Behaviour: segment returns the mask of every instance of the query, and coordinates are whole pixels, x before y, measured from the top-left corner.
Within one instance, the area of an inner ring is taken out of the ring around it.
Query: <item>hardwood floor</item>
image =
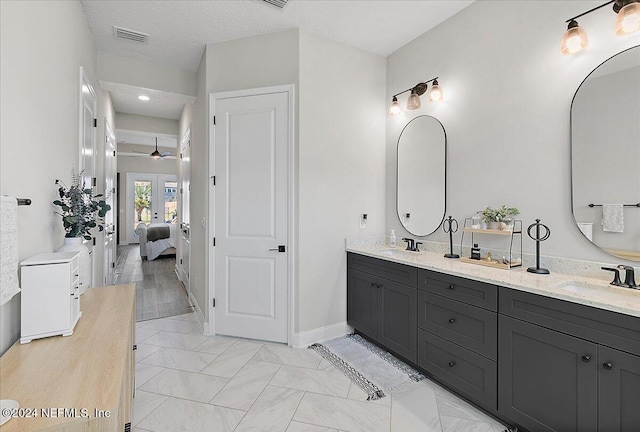
[[[152,261],[142,260],[139,253],[139,245],[118,246],[118,258],[116,266],[116,276],[114,284],[136,283],[136,321],[141,321],[184,314],[192,311],[185,288],[178,278],[175,272],[176,257],[160,257]]]

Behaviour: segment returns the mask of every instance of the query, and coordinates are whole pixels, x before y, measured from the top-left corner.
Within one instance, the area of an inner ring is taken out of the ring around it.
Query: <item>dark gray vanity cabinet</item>
[[[348,324],[363,334],[377,341],[388,349],[412,362],[416,363],[417,343],[417,308],[416,269],[411,267],[354,254],[348,254],[347,311]]]
[[[476,403],[493,411],[497,408],[497,286],[458,277],[421,269],[418,272],[418,365],[431,376],[453,388],[458,392],[469,397]]]
[[[597,345],[589,342],[535,325],[500,315],[500,340],[499,405],[501,413],[531,431],[542,432],[563,431],[597,431]]]
[[[500,288],[499,346],[499,413],[527,430],[538,432],[637,432],[640,427],[640,318],[625,315],[515,290]]]

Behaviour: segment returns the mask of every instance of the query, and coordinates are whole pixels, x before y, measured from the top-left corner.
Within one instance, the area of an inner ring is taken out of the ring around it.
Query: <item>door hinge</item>
[[[116,188],[114,188],[116,187],[112,188],[112,193],[116,193]]]
[[[115,268],[115,262],[112,262],[112,266],[110,267]]]
[[[183,188],[180,188],[180,193],[183,194]]]
[[[190,191],[191,187],[190,183],[188,186],[188,191]]]
[[[96,177],[92,177],[91,182],[93,187],[96,187],[97,185],[97,179]]]
[[[95,117],[93,120],[93,126],[96,127],[97,127],[97,120]]]
[[[214,297],[212,303],[214,309],[216,306],[216,301]]]
[[[93,246],[96,246],[96,239],[94,236],[92,240]]]
[[[216,240],[214,236],[213,238],[213,245],[215,248],[216,244]]]
[[[116,156],[116,152],[114,149],[113,154],[114,158]]]
[[[137,349],[137,344],[134,344],[132,348],[133,348],[133,351],[136,351]]]
[[[183,262],[183,259],[180,259],[180,263],[182,266]]]
[[[214,114],[213,119],[213,125],[216,125],[216,117]]]
[[[216,184],[216,176],[215,175],[213,176],[212,177],[214,187]]]
[[[181,152],[179,157],[181,158],[179,159],[183,159],[183,155]]]

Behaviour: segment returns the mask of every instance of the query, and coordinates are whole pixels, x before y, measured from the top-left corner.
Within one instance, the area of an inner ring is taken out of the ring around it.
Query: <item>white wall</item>
[[[115,116],[115,120],[118,125],[118,129],[122,130],[144,132],[156,134],[178,135],[179,129],[177,120],[131,114],[118,112]]]
[[[191,96],[196,96],[196,72],[182,69],[167,65],[149,62],[129,57],[124,57],[110,53],[99,51],[97,56],[98,66],[98,78],[102,81],[117,83]]]
[[[79,150],[78,124],[79,120],[79,67],[83,66],[90,79],[96,82],[96,54],[80,2],[72,1],[59,2],[1,1],[0,6],[0,105],[0,194],[32,199],[32,206],[19,208],[19,256],[21,260],[37,253],[53,251],[62,244],[64,235],[62,224],[51,203],[56,197],[55,178],[69,180],[71,169],[78,168]],[[0,353],[4,352],[19,336],[19,295],[0,308]],[[103,148],[98,140],[98,153]]]
[[[296,332],[303,332],[346,321],[346,269],[345,238],[361,235],[377,235],[385,229],[385,127],[386,101],[385,97],[386,61],[383,57],[302,31],[300,36],[299,132],[298,232],[298,276]],[[361,229],[359,223],[362,213],[368,214],[367,228]]]
[[[438,75],[446,100],[439,104],[424,103],[422,108],[402,117],[387,118],[387,186],[386,195],[387,233],[393,227],[400,237],[406,235],[396,216],[396,151],[397,139],[403,125],[416,115],[429,114],[439,119],[446,129],[449,147],[447,212],[461,221],[485,206],[506,204],[520,208],[526,226],[538,217],[552,229],[552,236],[541,246],[544,254],[597,261],[621,262],[591,245],[580,233],[573,220],[570,200],[569,119],[571,99],[582,80],[600,63],[619,51],[640,43],[640,35],[615,36],[613,30],[615,14],[607,8],[582,18],[579,23],[588,31],[591,44],[588,50],[574,56],[562,56],[559,52],[560,41],[566,28],[564,20],[602,3],[587,1],[478,1],[390,55],[387,60],[387,104],[393,94]],[[427,239],[447,242],[445,234],[440,231]],[[534,243],[526,237],[524,244],[526,251],[534,251]],[[406,94],[400,98],[401,105],[406,102]]]

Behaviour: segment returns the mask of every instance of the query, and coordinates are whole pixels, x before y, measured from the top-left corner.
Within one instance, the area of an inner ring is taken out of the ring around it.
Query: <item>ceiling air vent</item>
[[[140,43],[148,43],[149,34],[144,33],[123,28],[115,26],[113,26],[114,37],[120,39],[124,39]]]
[[[265,2],[278,7],[280,8],[284,8],[287,4],[288,0],[262,0]]]

